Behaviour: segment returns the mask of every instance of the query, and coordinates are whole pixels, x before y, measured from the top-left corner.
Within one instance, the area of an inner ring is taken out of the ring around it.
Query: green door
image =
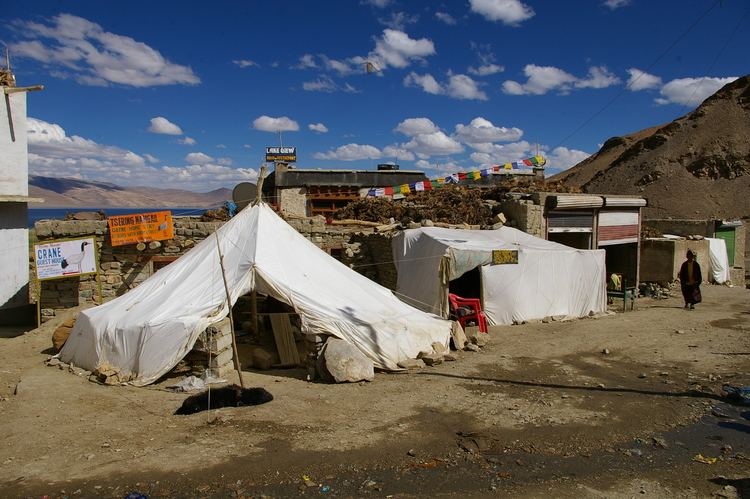
[[[723,239],[726,245],[728,257],[728,262],[730,267],[734,267],[735,243],[735,230],[732,226],[728,228],[718,228],[715,233],[716,238]]]

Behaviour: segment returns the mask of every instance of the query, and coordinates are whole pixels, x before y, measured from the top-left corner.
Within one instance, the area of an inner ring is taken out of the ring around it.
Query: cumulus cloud
[[[417,23],[419,19],[419,16],[415,14],[414,15],[403,12],[392,12],[388,18],[380,18],[378,19],[380,23],[392,29],[403,31],[408,25]]]
[[[433,156],[442,156],[460,153],[464,150],[463,146],[456,140],[448,136],[443,131],[436,131],[436,132],[414,135],[409,142],[402,144],[403,148],[412,152],[423,159]]]
[[[579,163],[589,157],[589,153],[580,150],[572,149],[560,146],[555,148],[549,153],[545,155],[547,162],[545,166],[546,170],[552,170],[561,171],[566,170]]]
[[[312,124],[308,124],[308,129],[315,132],[322,133],[326,133],[329,131],[327,127],[322,123],[310,123]]]
[[[734,81],[739,77],[727,77],[723,78],[707,77],[700,77],[698,78],[685,78],[672,80],[664,85],[660,91],[661,97],[654,100],[659,104],[677,104],[685,106],[695,106],[727,84]]]
[[[470,77],[462,74],[449,74],[448,81],[441,84],[430,74],[419,75],[415,72],[412,72],[404,78],[403,84],[407,87],[421,87],[423,91],[430,94],[439,95],[443,94],[457,99],[472,100],[487,100],[487,94],[479,88],[481,84]]]
[[[468,125],[458,124],[455,127],[455,137],[462,142],[473,147],[474,145],[498,142],[509,142],[518,141],[522,136],[524,132],[520,129],[515,127],[509,128],[496,126],[490,121],[482,117],[476,117]]]
[[[398,68],[402,68],[406,67],[416,60],[420,60],[436,53],[433,42],[427,38],[413,39],[403,31],[391,29],[385,29],[381,37],[377,38],[375,47],[370,56],[381,70],[388,66]]]
[[[605,88],[619,83],[620,79],[614,75],[604,66],[596,66],[590,68],[586,78],[579,78],[561,69],[551,66],[540,66],[533,64],[527,64],[523,71],[528,80],[524,84],[511,80],[505,81],[502,86],[503,92],[510,95],[523,95],[527,94],[542,95],[554,90],[561,94],[568,94],[572,88]]]
[[[232,168],[218,164],[206,163],[181,166],[152,166],[160,160],[148,154],[141,155],[116,146],[99,144],[94,141],[76,135],[68,136],[62,126],[33,118],[28,118],[29,169],[31,174],[53,177],[68,177],[96,181],[104,181],[126,186],[146,185],[151,186],[166,186],[201,191],[230,186],[242,181],[251,181],[257,179],[257,171],[249,168]]]
[[[197,165],[212,163],[216,161],[214,158],[201,152],[193,152],[195,153],[190,153],[186,155],[185,160],[188,164],[199,164]]]
[[[260,131],[276,133],[282,131],[280,132],[299,131],[299,126],[297,122],[285,116],[279,117],[271,117],[266,115],[262,115],[254,120],[252,124],[253,128]]]
[[[439,12],[435,12],[435,17],[439,20],[448,25],[455,25],[457,22],[455,18],[450,14],[445,12],[437,11]]]
[[[499,73],[505,70],[504,66],[499,65],[493,63],[487,64],[476,67],[469,67],[468,70],[469,73],[479,76],[486,76]]]
[[[242,59],[238,60],[233,60],[232,62],[236,65],[241,68],[245,68],[250,67],[257,66],[259,65],[255,62],[251,60],[245,59]]]
[[[27,39],[11,44],[10,49],[13,56],[35,59],[51,69],[51,75],[62,78],[72,78],[81,84],[100,86],[115,84],[137,87],[145,87],[176,84],[194,85],[200,83],[200,79],[190,67],[172,63],[159,52],[146,44],[124,36],[105,31],[100,25],[71,14],[59,14],[43,23],[32,21],[16,21],[17,32]]]
[[[630,4],[631,0],[604,0],[603,5],[612,10],[615,10],[621,7],[622,7],[626,6]]]
[[[190,137],[186,136],[183,138],[181,138],[177,140],[178,143],[183,145],[187,145],[191,146],[196,144],[196,140]]]
[[[519,0],[469,0],[471,11],[481,15],[486,19],[490,21],[498,21],[510,26],[518,26],[522,22],[529,19],[535,15],[533,9],[523,3]]]
[[[394,145],[390,145],[383,148],[381,152],[381,158],[393,158],[399,161],[413,161],[415,157],[414,153],[400,146]]]
[[[394,130],[410,137],[422,134],[430,134],[439,131],[439,129],[430,119],[423,117],[417,118],[408,118],[399,123]]]
[[[647,73],[636,68],[631,68],[627,70],[629,77],[626,86],[630,91],[638,91],[657,88],[662,85],[662,80],[660,77]]]
[[[355,93],[360,91],[348,83],[340,84],[336,82],[328,75],[323,75],[314,80],[303,83],[303,90],[308,91],[314,91],[328,93],[340,92]]]
[[[150,120],[150,125],[147,130],[152,133],[158,134],[173,135],[182,135],[183,131],[179,126],[171,122],[167,119],[158,115]]]
[[[403,83],[405,87],[421,87],[424,92],[436,95],[444,93],[444,89],[431,74],[420,75],[415,72],[411,72],[404,78]]]
[[[379,159],[381,156],[381,152],[376,146],[352,143],[340,146],[334,150],[326,152],[318,152],[313,155],[314,159],[349,161],[354,161],[368,159]]]

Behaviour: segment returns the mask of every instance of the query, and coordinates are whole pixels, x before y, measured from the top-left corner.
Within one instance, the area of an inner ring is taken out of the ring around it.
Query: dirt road
[[[405,374],[378,374],[372,383],[333,385],[307,383],[301,370],[245,373],[246,384],[267,388],[276,400],[258,407],[228,408],[186,416],[171,415],[186,396],[164,390],[171,380],[146,388],[100,386],[70,372],[44,365],[56,321],[20,336],[0,339],[0,488],[5,496],[123,497],[134,490],[152,497],[371,496],[412,497],[426,495],[564,497],[630,497],[642,493],[652,497],[738,497],[750,494],[750,409],[726,404],[720,397],[722,383],[750,386],[750,290],[705,286],[703,303],[694,311],[683,310],[678,299],[638,301],[638,310],[602,318],[493,328],[491,341],[480,353],[460,352],[458,361]],[[699,454],[715,464],[693,460]]]

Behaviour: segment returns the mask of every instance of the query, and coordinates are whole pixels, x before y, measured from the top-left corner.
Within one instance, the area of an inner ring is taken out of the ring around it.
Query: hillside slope
[[[200,193],[176,189],[161,189],[150,187],[123,187],[108,183],[87,181],[76,179],[29,176],[29,196],[46,199],[44,204],[32,204],[32,207],[102,207],[137,207],[141,208],[162,207],[192,207],[203,208],[216,206],[231,198],[231,190],[224,188],[204,193]]]
[[[644,214],[649,218],[675,217],[679,218],[726,219],[750,216],[750,75],[732,82],[707,99],[695,110],[668,124],[647,129],[626,136],[609,138],[598,152],[572,168],[551,178],[590,193],[632,194],[645,196],[650,204]]]

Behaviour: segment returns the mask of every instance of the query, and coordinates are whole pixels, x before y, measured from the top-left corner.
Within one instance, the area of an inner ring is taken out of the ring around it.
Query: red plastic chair
[[[459,323],[462,327],[466,327],[467,323],[472,322],[478,326],[481,333],[488,333],[486,317],[482,309],[480,300],[475,298],[463,298],[449,292],[449,299],[451,314]],[[459,309],[462,309],[462,313],[459,313]]]

